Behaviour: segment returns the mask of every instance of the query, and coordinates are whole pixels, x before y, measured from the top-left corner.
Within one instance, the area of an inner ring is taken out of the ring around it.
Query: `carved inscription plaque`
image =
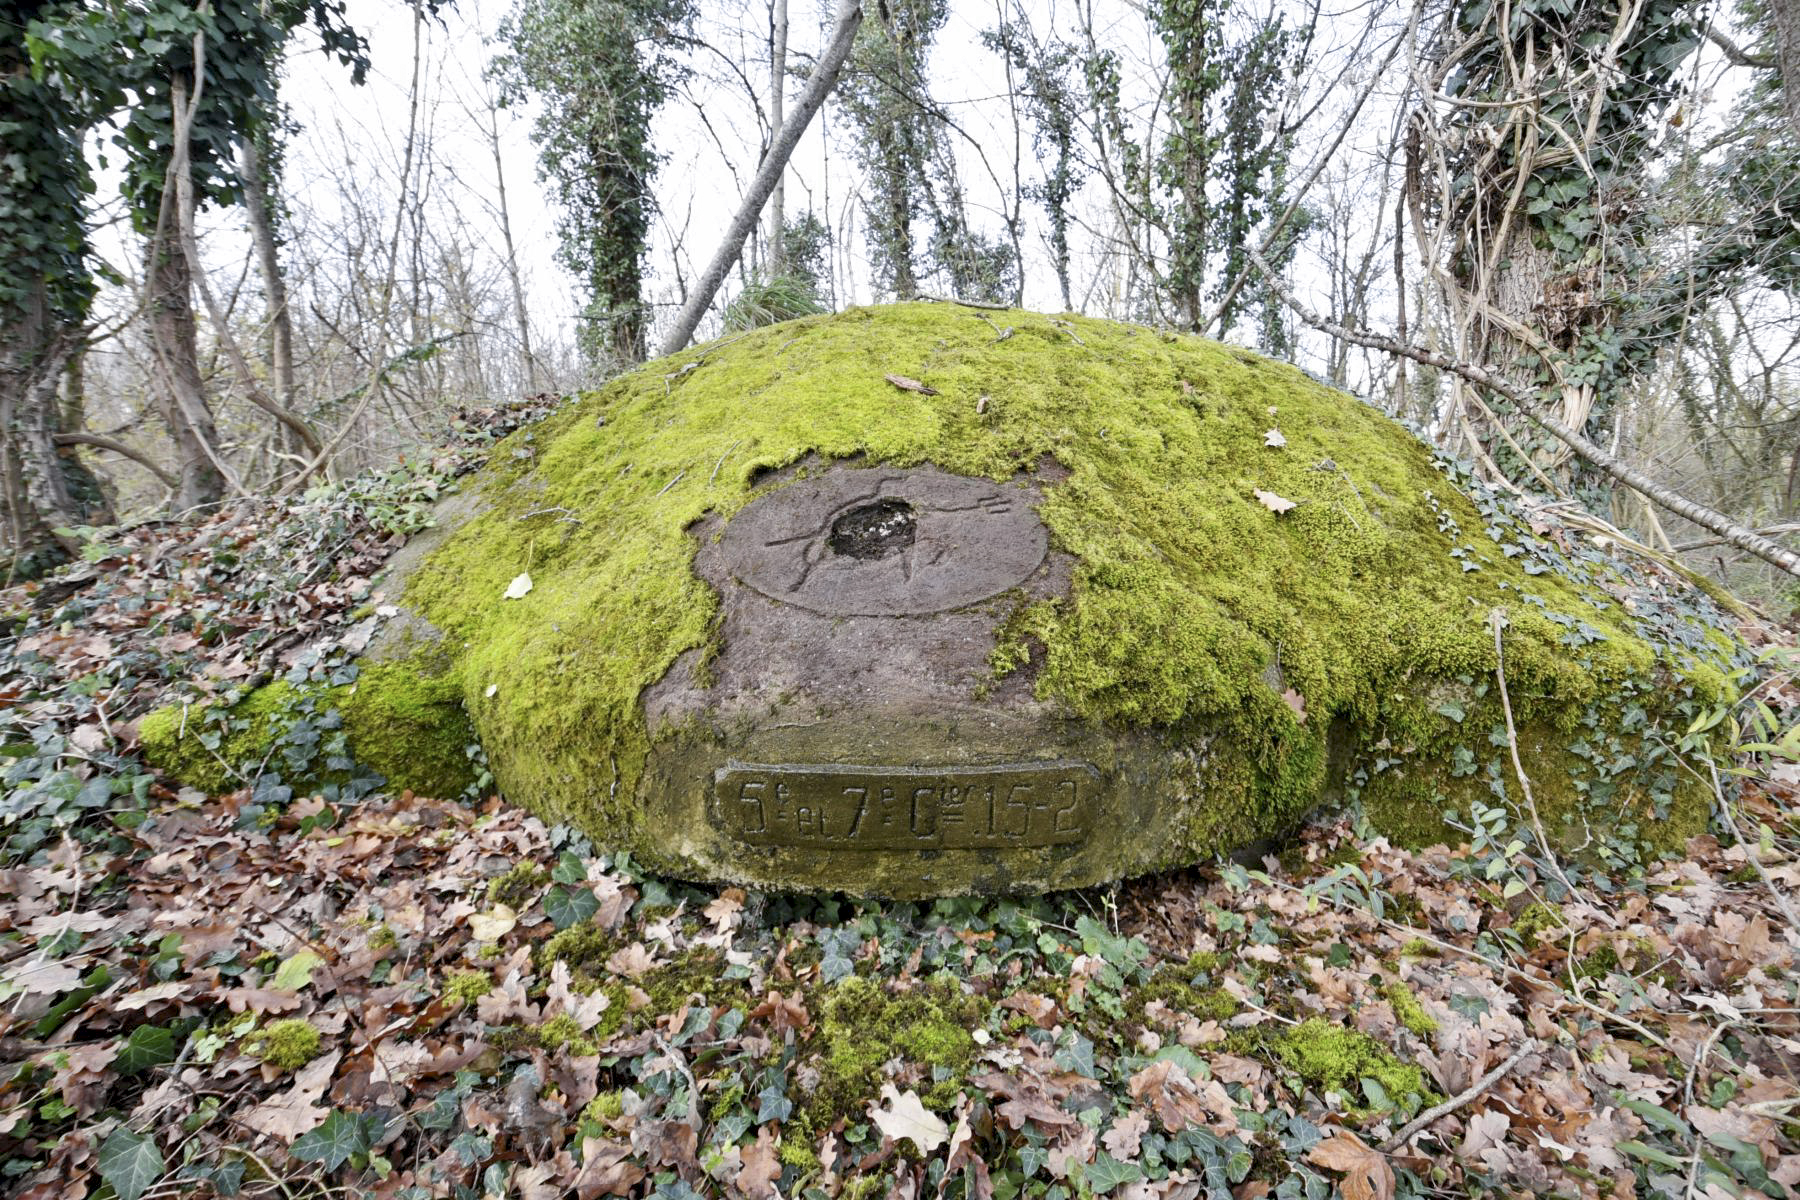
[[[827,615],[901,616],[941,612],[985,599],[1026,581],[1047,557],[1048,535],[1036,512],[1034,492],[1021,485],[958,476],[930,468],[903,469],[838,467],[770,492],[750,504],[727,525],[721,543],[727,567],[741,583],[770,599]]]
[[[711,817],[721,830],[746,844],[850,851],[1029,848],[1082,842],[1092,830],[1100,776],[1093,766],[1082,762],[1050,761],[991,766],[934,768],[732,764],[716,771]]]

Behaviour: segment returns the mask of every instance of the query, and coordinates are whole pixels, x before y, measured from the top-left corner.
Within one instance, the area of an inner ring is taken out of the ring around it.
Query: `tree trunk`
[[[510,213],[495,108],[490,100],[487,111],[489,123],[486,131],[495,167],[498,198],[498,213],[505,252],[505,264],[512,295],[515,321],[520,341],[522,359],[526,370],[526,389],[535,392],[544,385],[540,380],[541,372],[532,347],[529,317],[522,284],[522,279],[510,224]]]
[[[771,49],[770,136],[771,146],[779,136],[784,118],[784,95],[788,29],[788,0],[773,0]],[[785,220],[784,215],[785,167],[775,180],[768,204],[768,276],[774,277],[783,274],[786,267],[784,238]]]
[[[1800,0],[1769,0],[1768,7],[1774,35],[1777,62],[1780,69],[1783,107],[1796,139],[1800,139]]]
[[[268,310],[268,350],[275,402],[288,411],[294,411],[296,396],[292,326],[287,290],[280,266],[272,213],[273,194],[253,138],[242,138],[239,143],[245,203]],[[298,431],[285,423],[277,425],[283,451],[296,456],[306,449]]]
[[[5,575],[32,577],[78,550],[78,541],[55,530],[89,523],[86,509],[71,492],[62,459],[53,441],[59,418],[58,383],[73,340],[72,331],[57,327],[50,317],[42,286],[21,301],[10,322],[0,326],[0,499],[4,502],[5,546],[10,562]]]
[[[191,303],[192,285],[190,266],[177,235],[178,224],[171,213],[147,244],[145,278],[147,327],[160,384],[158,402],[176,452],[178,486],[172,504],[177,513],[219,502],[224,497],[225,479],[216,460],[217,435],[198,362],[196,327]]]

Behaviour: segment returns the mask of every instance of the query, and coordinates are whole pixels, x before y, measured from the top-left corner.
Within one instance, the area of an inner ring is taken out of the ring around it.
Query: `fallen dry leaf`
[[[577,1200],[593,1200],[596,1196],[626,1196],[645,1175],[644,1170],[630,1161],[632,1151],[628,1145],[601,1139],[588,1138],[582,1142],[582,1169],[570,1185]]]
[[[867,1112],[871,1119],[887,1138],[896,1142],[904,1138],[912,1140],[921,1155],[929,1155],[949,1140],[950,1128],[944,1120],[925,1109],[917,1093],[911,1089],[901,1094],[890,1082],[882,1084],[882,1105],[870,1104]]]
[[[1259,489],[1254,489],[1253,494],[1255,498],[1273,513],[1280,514],[1287,512],[1297,507],[1296,503],[1275,493]]]
[[[895,374],[888,374],[884,376],[888,382],[898,388],[929,396],[934,396],[939,394],[936,390],[917,380]]]
[[[761,1200],[774,1192],[774,1185],[780,1176],[782,1168],[777,1147],[771,1132],[771,1126],[765,1125],[758,1129],[756,1143],[742,1150],[740,1168],[733,1181],[738,1191],[754,1200]]]
[[[517,925],[517,914],[513,908],[503,904],[496,904],[490,911],[470,915],[469,922],[471,931],[480,942],[497,942]]]
[[[1306,724],[1307,715],[1304,698],[1298,691],[1290,687],[1284,691],[1281,698],[1294,712],[1300,724]]]
[[[1287,442],[1284,435],[1276,428],[1271,428],[1264,433],[1264,443],[1266,447],[1275,448],[1281,448],[1286,446]]]
[[[295,1071],[293,1086],[288,1090],[260,1103],[244,1115],[241,1122],[248,1127],[271,1137],[290,1143],[300,1135],[316,1127],[326,1119],[329,1110],[316,1104],[328,1085],[342,1055],[340,1051],[333,1051]]]
[[[1339,1131],[1312,1148],[1306,1155],[1307,1161],[1343,1174],[1340,1191],[1346,1200],[1390,1200],[1394,1193],[1396,1181],[1392,1168],[1380,1152],[1366,1145],[1353,1133]]]

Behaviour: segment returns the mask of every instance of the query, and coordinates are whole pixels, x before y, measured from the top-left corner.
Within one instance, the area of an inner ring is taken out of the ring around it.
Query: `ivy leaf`
[[[599,911],[599,901],[588,887],[566,887],[559,884],[551,887],[542,901],[543,907],[556,929],[563,930],[585,922]]]
[[[269,985],[275,990],[298,991],[310,984],[313,970],[323,964],[323,958],[309,950],[303,950],[281,961]]]
[[[587,878],[586,865],[580,857],[572,852],[565,850],[560,855],[556,866],[551,874],[553,882],[568,885],[582,884]]]
[[[1476,1021],[1490,1010],[1490,1004],[1484,997],[1470,993],[1453,992],[1448,1001],[1450,1008],[1459,1014]]]
[[[136,1200],[164,1174],[165,1162],[153,1138],[121,1125],[100,1147],[97,1158],[97,1169],[103,1180],[111,1186],[120,1200]]]
[[[1138,1164],[1119,1161],[1103,1150],[1096,1155],[1095,1161],[1083,1167],[1083,1178],[1095,1194],[1105,1194],[1122,1184],[1136,1181],[1144,1178],[1144,1172]]]
[[[759,1105],[756,1121],[759,1125],[771,1120],[786,1122],[793,1110],[793,1103],[787,1096],[782,1082],[778,1080],[766,1086],[758,1095]]]
[[[135,1074],[150,1067],[173,1061],[176,1056],[176,1036],[170,1028],[144,1024],[134,1029],[121,1045],[111,1065],[116,1070],[125,1075]]]
[[[371,1128],[374,1118],[333,1109],[323,1124],[299,1137],[290,1148],[289,1154],[297,1160],[319,1162],[327,1172],[334,1171],[354,1155],[367,1153],[371,1146]]]

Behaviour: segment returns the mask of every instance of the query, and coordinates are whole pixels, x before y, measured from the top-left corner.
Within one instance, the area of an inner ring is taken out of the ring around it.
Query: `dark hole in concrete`
[[[829,548],[835,554],[860,559],[877,559],[901,552],[913,544],[916,532],[916,514],[911,504],[898,498],[886,498],[855,507],[841,516],[833,523],[828,539]]]

